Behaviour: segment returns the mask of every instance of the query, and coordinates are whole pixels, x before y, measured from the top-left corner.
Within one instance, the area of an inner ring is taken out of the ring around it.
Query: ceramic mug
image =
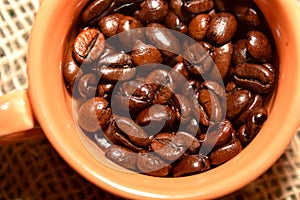
[[[101,162],[93,156],[80,139],[73,117],[71,106],[72,100],[65,88],[62,76],[62,59],[64,51],[64,45],[69,29],[83,7],[88,0],[44,0],[36,17],[30,38],[28,60],[29,96],[25,90],[20,98],[25,106],[25,112],[15,114],[9,113],[10,109],[1,112],[1,120],[10,115],[7,125],[11,129],[15,123],[11,119],[18,120],[22,116],[30,122],[24,128],[29,129],[34,127],[34,118],[36,120],[53,146],[67,163],[85,178],[101,188],[115,194],[126,198],[141,199],[211,199],[219,197],[240,189],[261,175],[281,156],[296,132],[300,124],[300,38],[300,28],[298,24],[300,20],[300,12],[296,0],[254,0],[263,13],[269,25],[276,43],[280,66],[278,86],[270,114],[268,119],[257,136],[241,153],[221,166],[201,174],[177,178],[161,178],[149,176],[123,170],[119,170]],[[21,132],[21,127],[17,130],[7,129],[8,132]],[[98,156],[102,160],[107,160],[100,151]]]

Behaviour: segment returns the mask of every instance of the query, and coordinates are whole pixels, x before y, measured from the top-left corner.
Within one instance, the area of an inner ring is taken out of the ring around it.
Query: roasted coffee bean
[[[180,123],[184,123],[189,122],[192,116],[192,106],[190,100],[188,99],[184,96],[179,94],[175,94],[174,100],[176,108],[179,110],[180,116]]]
[[[131,50],[135,42],[138,40],[144,41],[144,32],[142,28],[143,26],[141,22],[137,19],[133,17],[129,16],[125,16],[120,20],[119,25],[117,31],[119,40],[124,47],[127,52]]]
[[[146,77],[145,83],[153,85],[155,86],[156,95],[153,101],[154,104],[165,104],[173,97],[175,89],[176,86],[171,73],[163,69],[158,69],[153,71]]]
[[[187,145],[186,147],[184,144],[185,141],[181,140],[181,138],[176,138],[177,136],[171,133],[158,133],[154,138],[151,144],[151,148],[156,155],[157,155],[161,158],[168,161],[174,161],[181,157],[187,149]]]
[[[73,47],[73,53],[74,57],[79,63],[96,61],[101,55],[104,49],[105,44],[105,40],[104,36],[98,29],[92,28],[88,28],[86,29],[85,29],[81,32],[78,35],[75,39]]]
[[[133,63],[132,64],[132,60],[130,54],[122,53],[113,53],[101,58],[98,62],[98,66],[106,65],[107,66],[117,67],[124,66],[131,67]]]
[[[107,98],[109,94],[113,89],[115,85],[110,83],[106,83],[108,84],[99,84],[97,88],[98,94],[101,98],[102,97]]]
[[[210,163],[209,158],[200,154],[195,154],[197,155],[190,155],[186,156],[174,167],[173,172],[173,176],[176,177],[190,175],[206,171],[210,169]]]
[[[141,126],[147,126],[148,131],[149,130],[155,130],[159,127],[160,127],[167,130],[172,129],[170,130],[174,129],[174,126],[176,126],[177,119],[176,114],[170,107],[166,105],[154,104],[154,105],[141,111],[137,116],[136,119],[137,124]]]
[[[217,82],[209,80],[207,80],[201,83],[201,88],[208,89],[208,90],[213,92],[219,97],[220,101],[223,101],[226,96],[225,88]]]
[[[234,12],[237,17],[238,20],[243,23],[247,25],[248,26],[255,27],[260,25],[261,24],[261,20],[259,15],[257,11],[256,10],[252,8],[247,6],[244,6],[240,5],[242,6],[237,6],[234,8]]]
[[[188,80],[189,75],[187,70],[183,62],[178,62],[173,66],[173,70],[171,72],[173,78],[175,83],[179,85],[181,83],[186,83],[187,78]]]
[[[214,1],[212,0],[186,0],[188,1],[184,1],[183,7],[189,12],[197,14],[200,13],[205,12],[211,10],[214,6]]]
[[[145,33],[147,37],[151,44],[155,46],[165,55],[169,57],[174,57],[175,53],[179,54],[180,52],[180,44],[178,40],[172,32],[165,27],[165,26],[158,23],[150,23],[149,25],[148,23]]]
[[[256,94],[252,96],[248,104],[247,108],[245,108],[245,109],[238,117],[235,121],[236,124],[241,124],[246,123],[246,122],[248,119],[254,108],[263,106],[263,99],[260,95]]]
[[[201,89],[198,94],[198,100],[199,102],[203,107],[206,113],[209,118],[209,120],[213,122],[217,122],[221,120],[224,116],[222,105],[222,104],[217,96],[211,91],[207,89]]]
[[[134,45],[133,48],[131,55],[133,62],[136,66],[153,63],[162,63],[162,57],[160,52],[156,47],[152,45],[148,45],[139,40],[137,40]]]
[[[98,24],[102,33],[106,36],[109,37],[113,36],[117,33],[120,20],[124,17],[124,15],[119,13],[115,13],[104,17],[99,20]]]
[[[210,122],[210,118],[208,114],[203,106],[197,102],[198,103],[194,103],[195,110],[194,108],[193,113],[193,114],[198,120],[199,118],[199,123],[204,126],[206,126],[206,127],[210,125],[211,121]]]
[[[260,62],[265,62],[269,60],[272,56],[272,47],[270,42],[265,34],[259,31],[249,31],[247,35],[247,47],[250,54],[252,56],[257,60]]]
[[[87,131],[92,133],[105,127],[108,123],[111,116],[111,109],[109,106],[109,104],[105,98],[99,97],[94,97],[84,102],[80,107],[78,113],[78,123],[81,128]]]
[[[174,30],[184,34],[187,33],[188,29],[188,26],[182,22],[178,16],[174,13],[171,11],[170,10],[164,20],[164,25],[165,23],[166,27]]]
[[[105,150],[105,155],[108,159],[121,166],[128,169],[136,171],[137,169],[137,154],[129,149],[128,148],[117,145],[112,145]]]
[[[232,60],[235,65],[242,64],[240,63],[245,63],[252,60],[251,59],[248,51],[247,44],[247,40],[245,39],[240,39],[234,44],[233,51]]]
[[[113,2],[113,0],[95,0],[86,8],[85,9],[81,16],[82,20],[87,23],[91,21],[95,18],[102,14],[105,10],[109,8]]]
[[[233,37],[237,29],[237,22],[234,16],[231,14],[227,12],[220,12],[222,13],[218,13],[210,20],[209,25],[209,27],[207,31],[207,38],[213,43],[217,45],[222,45],[230,41]]]
[[[177,15],[182,22],[187,23],[190,19],[191,18],[192,18],[194,14],[191,13],[186,11],[183,6],[184,2],[184,0],[170,0],[169,3],[169,9]]]
[[[276,74],[275,67],[271,64],[267,63],[260,65],[261,64],[246,63],[242,63],[244,64],[240,64],[235,67],[234,75],[234,79],[238,85],[239,85],[244,88],[259,94],[265,94],[270,92],[274,89],[276,82]]]
[[[231,42],[229,42],[220,47],[216,47],[214,51],[215,55],[215,57],[214,61],[218,69],[222,79],[225,80],[229,71],[230,66],[232,58],[233,51],[233,47]]]
[[[106,66],[102,66],[97,69],[99,75],[105,80],[113,82],[128,80],[132,78],[136,73],[136,68],[125,67],[115,68],[117,67]]]
[[[172,168],[172,166],[164,161],[160,158],[157,156],[153,154],[153,152],[142,151],[138,154],[137,165],[139,170],[143,173],[153,176],[157,176],[162,177],[167,176],[170,172]]]
[[[248,121],[247,120],[246,126],[248,134],[254,138],[255,134],[256,136],[257,134],[266,120],[267,120],[268,116],[268,112],[266,108],[264,107],[257,107],[252,110],[252,111]]]
[[[132,81],[124,82],[117,91],[115,98],[117,102],[117,107],[120,109],[129,109],[130,112],[135,112],[140,111],[148,107],[152,104],[154,98],[155,92],[155,91],[151,85],[143,83],[145,82],[143,81],[134,80]]]
[[[77,88],[78,86],[78,91],[81,96],[85,98],[90,98],[96,96],[97,88],[98,81],[96,75],[92,73],[88,73],[81,76],[78,81]]]
[[[235,139],[224,145],[216,149],[209,155],[209,159],[210,159],[212,165],[219,165],[231,159],[241,152],[243,147],[242,146],[241,142],[237,139]]]
[[[102,150],[104,151],[113,145],[105,138],[106,137],[100,136],[97,134],[96,133],[94,138],[98,147]]]
[[[82,72],[78,65],[72,60],[73,61],[70,61],[63,65],[63,74],[64,78],[68,83],[73,84],[74,84],[75,81],[77,77],[79,77],[82,73]]]
[[[240,89],[235,89],[227,94],[227,108],[226,117],[230,120],[234,119],[246,109],[250,101],[252,94],[248,90]]]
[[[168,2],[165,0],[145,0],[140,4],[141,10],[139,10],[133,15],[138,19],[142,21],[142,22],[146,24],[154,22],[159,22],[163,21],[166,16],[168,12]]]
[[[202,40],[206,35],[207,31],[209,27],[209,23],[210,17],[207,15],[209,14],[200,14],[192,18],[192,19],[189,24],[188,31],[189,36],[196,40]]]

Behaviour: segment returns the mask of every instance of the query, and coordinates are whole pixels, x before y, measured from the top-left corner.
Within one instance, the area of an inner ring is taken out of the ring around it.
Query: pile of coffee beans
[[[78,105],[76,121],[86,136],[101,148],[108,159],[121,166],[139,173],[163,177],[175,177],[191,175],[204,172],[223,164],[237,155],[252,141],[261,129],[268,116],[270,100],[276,91],[278,72],[274,42],[263,15],[255,4],[250,0],[243,1],[233,0],[90,0],[84,8],[69,34],[63,65],[63,75],[66,87]]]

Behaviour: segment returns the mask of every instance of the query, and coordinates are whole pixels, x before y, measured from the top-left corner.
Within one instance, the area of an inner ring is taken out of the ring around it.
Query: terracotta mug
[[[107,164],[107,160],[101,151],[96,150],[92,145],[87,149],[78,132],[73,117],[71,106],[71,98],[65,89],[62,74],[62,59],[64,50],[64,45],[69,29],[83,7],[88,0],[44,0],[36,17],[30,39],[28,61],[29,93],[25,92],[13,104],[14,95],[5,97],[1,104],[1,120],[7,119],[5,125],[7,133],[17,132],[34,127],[34,118],[36,120],[53,146],[67,163],[88,180],[103,189],[115,194],[126,198],[141,199],[213,199],[233,192],[243,187],[264,173],[282,154],[292,139],[300,124],[300,41],[299,37],[300,33],[300,12],[296,0],[254,0],[263,13],[269,25],[276,43],[280,66],[278,86],[272,107],[268,118],[260,132],[255,138],[241,153],[221,166],[201,174],[177,178],[158,178],[118,169]],[[98,158],[92,155],[90,151],[98,152]],[[25,124],[14,130],[16,124]],[[6,101],[10,108],[5,110]]]

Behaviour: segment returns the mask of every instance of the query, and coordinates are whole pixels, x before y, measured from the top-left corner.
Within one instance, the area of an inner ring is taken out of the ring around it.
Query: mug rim
[[[70,26],[70,18],[64,15],[63,11],[72,6],[78,10],[86,0],[81,2],[77,1],[45,0],[37,14],[30,37],[28,55],[28,66],[29,95],[35,115],[50,142],[67,163],[84,177],[100,187],[108,191],[117,195],[129,198],[147,198],[152,199],[163,198],[180,199],[217,198],[241,188],[256,178],[268,169],[281,155],[293,137],[293,134],[289,133],[284,138],[283,134],[275,136],[274,144],[264,145],[260,143],[260,147],[266,149],[262,154],[258,149],[253,149],[254,143],[251,143],[237,156],[216,169],[210,170],[202,174],[185,177],[173,178],[164,178],[152,177],[140,174],[115,172],[107,167],[97,165],[97,160],[82,146],[78,146],[74,147],[73,140],[65,140],[69,137],[74,137],[73,131],[76,131],[73,124],[72,114],[67,113],[67,107],[63,99],[68,98],[63,86],[61,66],[54,72],[45,63],[53,63],[60,64],[61,56],[63,49],[64,39],[58,36],[67,34],[67,30],[55,30],[53,33],[53,27],[66,27]],[[292,37],[296,42],[295,46],[300,56],[300,42],[297,38],[297,33],[300,34],[300,29],[295,26],[297,21],[300,21],[300,14],[296,15],[297,19],[291,17],[288,13],[296,10],[296,4],[288,3],[281,0],[275,0],[276,5],[280,5],[290,23]],[[299,125],[299,120],[291,116],[299,116],[300,105],[295,104],[300,101],[300,92],[295,91],[295,96],[291,101],[291,106],[289,112],[290,127],[285,123],[277,130],[282,131],[295,132]],[[231,166],[241,162],[248,163],[248,158],[242,155],[247,155],[253,151],[259,155],[253,162],[247,165],[240,171],[236,171],[236,168],[231,168]],[[206,181],[215,181],[214,188],[209,185],[202,185],[202,190],[192,189],[188,182],[196,182],[198,186]],[[225,179],[221,179],[215,175],[224,173],[224,168],[227,173],[233,173],[234,175]],[[54,41],[55,47],[51,45],[47,44],[49,37],[53,37],[60,41]],[[269,129],[274,131],[274,129],[269,121],[261,131]],[[298,74],[299,80],[294,80],[295,86],[300,88],[300,70],[298,70]],[[57,55],[53,55],[46,57],[48,51],[53,52],[58,52]],[[144,180],[139,184],[135,183],[133,188],[134,179]],[[263,136],[257,135],[256,141],[260,140]],[[153,184],[151,189],[144,187]],[[300,64],[300,57],[295,64]],[[58,116],[65,120],[58,121]],[[101,174],[96,172],[100,170],[104,171]],[[132,183],[126,185],[125,180]],[[46,75],[52,76],[43,78]],[[158,181],[161,185],[156,185]],[[46,65],[45,69],[41,66]],[[78,141],[79,137],[74,139]],[[172,194],[166,192],[172,191]],[[186,191],[194,191],[190,193]]]

